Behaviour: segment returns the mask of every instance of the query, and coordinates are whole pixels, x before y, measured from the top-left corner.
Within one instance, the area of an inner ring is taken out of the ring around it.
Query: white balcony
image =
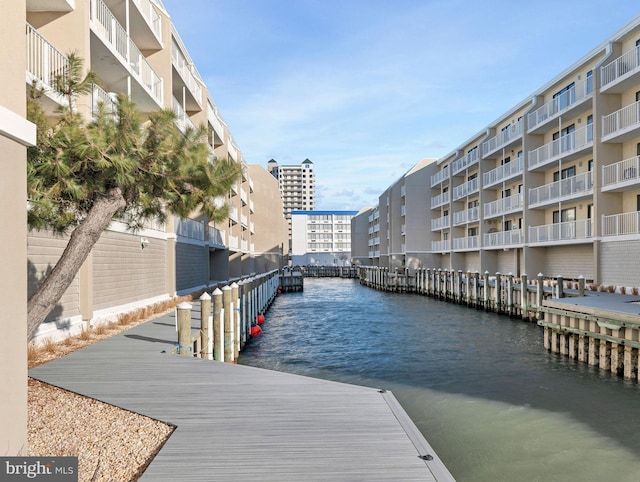
[[[174,218],[175,232],[178,236],[200,241],[204,241],[204,222],[191,219],[184,219],[178,217]]]
[[[449,203],[450,199],[450,192],[448,191],[443,193],[439,195],[432,197],[431,202],[431,209],[434,209]]]
[[[450,248],[450,240],[442,240],[438,241],[432,241],[432,251],[448,251]]]
[[[400,193],[401,197],[405,197],[406,195],[406,188],[403,184],[401,187],[401,191]]]
[[[483,239],[483,247],[487,249],[496,248],[502,248],[509,246],[519,245],[523,243],[523,234],[521,229],[517,229],[484,234]]]
[[[249,209],[250,213],[254,213],[254,202],[251,198],[249,201]]]
[[[576,115],[576,108],[588,99],[592,98],[593,86],[592,76],[583,80],[534,111],[528,114],[528,132],[541,131],[541,128],[546,125],[549,129],[557,127],[557,122],[551,125],[547,124],[551,121],[558,118],[558,116],[571,111],[573,117]],[[586,110],[590,104],[585,104],[583,108]]]
[[[236,223],[238,222],[238,211],[237,207],[231,207],[229,211],[229,219]]]
[[[237,250],[239,245],[238,242],[238,238],[237,236],[229,235],[228,238],[228,247],[231,249]]]
[[[480,211],[478,206],[465,210],[453,213],[453,221],[454,225],[458,225],[476,221],[478,221]]]
[[[640,47],[634,47],[613,61],[601,67],[601,92],[618,93],[628,89],[631,85],[637,83],[637,79],[632,79],[633,76],[640,71]]]
[[[406,216],[406,205],[401,205],[401,216]]]
[[[633,212],[602,216],[602,236],[612,236],[635,235],[640,234],[640,211],[636,212]]]
[[[439,171],[435,174],[431,176],[431,187],[433,187],[448,179],[449,177],[450,169],[449,171],[449,166],[446,166],[445,168]]]
[[[472,194],[476,193],[479,189],[479,185],[478,178],[475,178],[454,188],[453,189],[453,200],[457,200]]]
[[[140,109],[145,112],[157,110],[164,106],[163,99],[163,81],[153,69],[125,29],[118,21],[116,17],[109,9],[103,0],[90,0],[90,25],[92,34],[96,36],[98,41],[91,40],[91,51],[92,67],[103,82],[111,88],[131,95]],[[135,82],[128,83],[128,78],[133,78]],[[119,61],[119,65],[113,62],[114,58]]]
[[[180,81],[174,77],[174,95],[178,95],[176,89],[182,90],[183,86],[186,90],[185,101],[189,110],[201,110],[202,106],[202,87],[195,74],[194,75],[195,68],[192,62],[188,61],[183,52],[182,43],[175,29],[172,26],[172,47],[171,54],[173,67],[179,76]]]
[[[451,171],[453,175],[457,174],[466,168],[471,166],[477,163],[479,158],[478,153],[478,149],[473,149],[463,157],[451,163]]]
[[[151,0],[133,0],[133,4],[138,8],[130,9],[130,18],[131,30],[134,32],[141,32],[134,39],[140,48],[149,49],[158,49],[162,48],[162,17],[155,8]],[[145,29],[140,28],[143,22],[153,35],[153,39],[147,38],[142,38]],[[139,13],[140,18],[137,17]]]
[[[570,160],[575,158],[582,154],[584,150],[589,149],[593,146],[593,125],[590,124],[573,132],[567,134],[535,150],[529,151],[529,170],[534,170],[542,168],[562,158],[564,160]]]
[[[404,224],[402,224],[400,229],[401,235],[405,235],[406,233],[406,225]]]
[[[212,226],[209,226],[209,244],[217,246],[225,246],[225,231],[216,228]]]
[[[26,0],[26,12],[70,12],[76,9],[75,8],[76,0]]]
[[[536,226],[529,226],[528,237],[529,244],[571,244],[574,242],[592,242],[592,223],[590,219],[580,220]],[[561,243],[567,241],[572,243]]]
[[[565,201],[578,199],[593,195],[593,185],[591,172],[587,172],[535,188],[529,189],[529,208],[534,208],[541,207]]]
[[[438,218],[432,219],[431,222],[431,229],[432,231],[444,229],[449,228],[450,217],[448,216],[449,215]]]
[[[254,234],[255,232],[255,223],[252,221],[250,221],[249,224],[249,230],[251,234]]]
[[[189,117],[185,112],[180,103],[175,97],[172,97],[172,110],[175,112],[176,116],[175,122],[177,126],[182,133],[186,133],[187,128],[195,129],[195,126]]]
[[[100,104],[104,104],[104,109],[107,114],[116,115],[118,114],[117,105],[117,100],[115,95],[108,93],[98,85],[94,84],[91,96],[92,115],[96,115],[99,109]]]
[[[238,153],[237,149],[233,143],[229,142],[227,146],[228,155],[233,161],[237,162],[239,157],[238,158]]]
[[[493,186],[511,179],[523,173],[523,163],[521,158],[504,164],[494,169],[483,174],[483,187],[486,188]]]
[[[520,120],[516,123],[510,125],[507,129],[502,130],[496,135],[487,141],[483,142],[482,147],[483,158],[485,158],[499,150],[508,147],[516,141],[520,139],[522,135],[522,121]]]
[[[620,142],[640,135],[640,102],[635,102],[609,115],[603,116],[602,121],[602,141],[605,142],[609,141]]]
[[[632,158],[621,161],[611,165],[603,166],[602,191],[620,191],[635,187],[640,183],[640,155]]]
[[[453,238],[453,250],[471,250],[479,248],[479,236],[466,236],[468,237]]]
[[[34,81],[37,88],[43,88],[48,97],[59,103],[65,102],[65,99],[53,92],[53,87],[56,81],[56,78],[65,75],[68,71],[68,61],[67,57],[50,43],[34,28],[30,25],[26,23],[26,45],[27,49],[26,82],[30,87]]]
[[[484,204],[483,209],[483,217],[487,219],[498,217],[520,211],[523,209],[523,196],[520,194],[509,196],[490,202]]]
[[[240,222],[242,226],[247,227],[248,227],[248,218],[246,215],[242,214],[240,214]]]
[[[241,187],[240,190],[240,198],[244,205],[246,205],[248,201],[248,196],[246,190]]]
[[[246,252],[248,252],[249,246],[248,240],[240,240],[241,244],[241,251]]]

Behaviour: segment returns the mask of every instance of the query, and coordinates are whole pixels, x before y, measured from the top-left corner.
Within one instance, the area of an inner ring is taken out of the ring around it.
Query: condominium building
[[[291,237],[291,213],[295,210],[314,210],[315,206],[315,178],[313,164],[309,159],[305,159],[300,165],[287,165],[279,166],[277,162],[273,159],[268,162],[267,170],[278,180],[279,187],[283,202],[284,215],[289,225],[289,237]]]
[[[114,93],[122,93],[131,97],[144,115],[162,108],[172,109],[177,115],[177,125],[182,131],[191,126],[205,126],[211,157],[227,158],[244,165],[244,174],[220,203],[228,203],[231,209],[228,219],[216,224],[197,212],[189,220],[170,217],[165,224],[149,223],[140,233],[132,233],[115,221],[103,235],[49,320],[65,320],[69,327],[179,294],[187,293],[210,286],[213,282],[232,279],[264,269],[279,267],[286,252],[286,222],[282,214],[282,206],[276,185],[268,181],[266,169],[247,166],[190,55],[161,0],[26,0],[26,5],[12,2],[5,10],[21,10],[27,25],[20,36],[5,44],[5,51],[27,52],[21,71],[26,71],[26,91],[33,82],[46,90],[45,106],[52,112],[65,101],[53,93],[50,84],[55,75],[66,68],[68,52],[75,51],[99,77],[101,86],[95,85],[91,94],[78,99],[77,107],[89,120],[101,103],[114,110]],[[32,292],[48,270],[55,264],[67,241],[48,232],[34,231],[28,235],[29,288]],[[40,335],[56,328],[54,323],[44,323]],[[22,96],[26,92],[23,75]],[[276,257],[273,247],[278,247]]]
[[[367,216],[370,229],[368,262],[396,268],[413,257],[413,265],[467,271],[561,275],[567,278],[583,277],[592,282],[624,286],[639,286],[640,280],[635,264],[628,261],[640,257],[640,17],[637,17],[596,48],[436,162],[425,184],[422,199],[415,201],[428,217],[429,232],[422,235],[419,250],[423,255],[411,257],[408,243],[398,251],[393,236],[401,236],[408,224],[393,209],[394,185],[381,196],[379,206],[360,215]]]
[[[292,239],[291,261],[293,265],[303,265],[342,266],[349,265],[351,261],[351,221],[358,211],[291,211]]]

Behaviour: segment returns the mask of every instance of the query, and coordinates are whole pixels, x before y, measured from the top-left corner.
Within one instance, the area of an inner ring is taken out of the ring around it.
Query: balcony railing
[[[491,218],[514,212],[522,210],[523,206],[523,195],[518,194],[502,198],[485,204],[484,203],[483,210],[484,218]]]
[[[234,249],[237,250],[238,248],[238,238],[237,236],[229,235],[228,238],[228,246],[230,249]]]
[[[478,149],[474,149],[469,152],[463,157],[451,163],[451,171],[454,175],[466,168],[478,162]]]
[[[603,116],[602,133],[603,141],[608,140],[607,137],[612,138],[631,130],[640,128],[640,101],[629,105],[611,114]]]
[[[133,0],[134,4],[136,4],[139,10],[156,37],[160,41],[162,41],[162,17],[158,13],[153,6],[152,2],[149,0]]]
[[[522,230],[518,229],[510,230],[484,234],[483,239],[483,247],[487,248],[494,247],[522,244],[523,240],[523,235]]]
[[[138,81],[161,107],[163,103],[163,95],[162,80],[152,68],[119,22],[102,0],[91,0],[91,13],[92,27],[105,43],[109,44],[121,58],[122,63],[128,66],[129,70]]]
[[[589,125],[567,134],[539,148],[529,152],[529,170],[545,165],[556,160],[562,156],[567,156],[585,149],[593,144],[593,124]]]
[[[592,76],[578,83],[531,113],[528,114],[528,130],[530,131],[534,129],[538,126],[556,117],[556,115],[565,111],[584,100],[592,94],[593,88]]]
[[[602,189],[612,189],[618,186],[626,186],[636,184],[640,182],[640,155],[632,158],[621,161],[611,165],[603,166],[602,170],[603,174]]]
[[[46,40],[37,30],[30,25],[26,23],[26,34],[27,60],[26,70],[35,79],[41,83],[45,90],[49,90],[53,89],[57,77],[63,77],[68,74],[69,66],[67,57]]]
[[[480,211],[478,206],[465,210],[456,212],[453,213],[453,221],[454,225],[458,225],[479,220],[479,213]]]
[[[172,99],[172,108],[176,115],[176,124],[181,132],[185,133],[187,128],[195,129],[195,126],[189,117],[185,112],[179,101],[174,97]]]
[[[617,236],[635,234],[640,234],[640,211],[633,212],[610,215],[602,215],[602,236]]]
[[[117,105],[117,101],[114,95],[110,94],[100,87],[98,85],[94,84],[92,91],[92,97],[91,101],[92,111],[92,115],[96,115],[98,111],[100,103],[103,103],[106,114],[116,115],[118,114]]]
[[[628,51],[618,58],[606,65],[601,67],[601,88],[603,89],[612,84],[621,78],[637,71],[640,66],[640,47],[636,47]]]
[[[567,199],[592,193],[593,189],[592,177],[591,172],[587,172],[535,188],[529,189],[529,207],[532,208]]]
[[[450,192],[448,191],[433,197],[432,196],[431,203],[431,208],[433,209],[446,204],[449,203],[450,199]]]
[[[175,224],[175,231],[178,236],[184,237],[201,241],[204,241],[204,222],[199,221],[191,219],[184,219],[176,217],[174,222]]]
[[[192,71],[192,66],[187,61],[185,57],[182,53],[177,43],[174,38],[172,45],[172,50],[171,52],[173,64],[177,71],[183,79],[186,86],[189,90],[198,104],[202,106],[202,88],[196,77]]]
[[[501,131],[496,135],[487,141],[483,142],[482,147],[483,156],[485,156],[496,151],[506,145],[510,143],[522,135],[522,122],[520,119],[516,124],[512,124],[507,128]]]
[[[453,243],[453,250],[471,249],[475,249],[479,247],[479,236],[470,236],[466,237],[454,238]]]
[[[450,248],[450,240],[442,240],[438,241],[432,241],[432,251],[448,251]]]
[[[445,168],[439,171],[435,174],[431,176],[431,187],[433,187],[445,180],[449,178],[449,166],[446,166]]]
[[[248,240],[240,240],[241,242],[241,250],[247,253],[249,246]]]
[[[475,178],[461,185],[457,186],[453,189],[453,199],[456,200],[477,192],[479,188],[478,178]]]
[[[449,223],[450,217],[448,215],[433,219],[431,221],[431,229],[433,230],[437,230],[447,228],[449,227]]]
[[[584,240],[592,238],[592,224],[591,219],[580,220],[529,227],[529,243],[538,243],[569,240]]]
[[[231,207],[229,211],[229,218],[233,221],[237,223],[238,221],[238,211],[237,207]]]
[[[225,245],[225,231],[216,228],[212,226],[209,226],[209,243],[214,245],[223,246]]]
[[[516,161],[509,162],[502,165],[497,168],[483,174],[483,186],[486,188],[511,178],[522,173],[523,171],[523,162],[521,158]]]

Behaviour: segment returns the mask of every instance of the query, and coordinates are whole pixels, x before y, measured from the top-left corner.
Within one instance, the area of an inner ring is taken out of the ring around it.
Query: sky
[[[312,0],[162,0],[246,163],[265,165],[273,158],[281,165],[298,164],[308,158],[313,162],[316,175],[316,210],[355,210],[376,205],[380,194],[422,158],[442,158],[601,44],[640,13],[638,0]]]

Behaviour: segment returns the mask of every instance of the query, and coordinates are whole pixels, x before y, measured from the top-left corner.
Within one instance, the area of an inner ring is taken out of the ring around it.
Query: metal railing
[[[453,199],[456,200],[466,196],[474,193],[478,191],[479,187],[478,178],[475,178],[454,188],[453,189]]]
[[[450,200],[450,192],[449,191],[442,193],[439,195],[432,197],[431,202],[431,207],[432,209],[443,205],[448,203]]]
[[[591,219],[580,220],[529,227],[528,237],[529,243],[536,243],[554,241],[573,240],[588,239],[592,237],[592,224]]]
[[[449,178],[449,172],[450,174],[449,166],[446,166],[445,168],[435,174],[431,176],[431,187],[433,187],[443,181]]]
[[[201,241],[204,241],[204,222],[191,219],[183,219],[179,217],[175,217],[175,231],[178,236],[182,236],[184,237]]]
[[[514,230],[510,230],[484,234],[483,239],[483,243],[484,247],[491,247],[522,244],[523,240],[523,234],[521,229],[516,229]]]
[[[553,141],[529,152],[529,170],[537,166],[543,165],[555,160],[562,155],[568,155],[588,147],[593,144],[593,124],[588,125],[573,132],[568,133]]]
[[[529,207],[533,207],[537,205],[545,204],[578,195],[583,195],[592,192],[593,188],[592,177],[591,172],[587,172],[538,187],[530,189],[528,197]]]
[[[26,26],[26,46],[27,50],[26,61],[27,62],[26,69],[33,77],[42,83],[44,88],[52,89],[58,77],[67,75],[69,70],[69,65],[67,57],[50,43],[33,27],[27,23]]]
[[[181,132],[185,133],[188,126],[189,127],[195,130],[195,126],[189,117],[184,110],[182,106],[178,100],[174,97],[172,97],[172,109],[176,114],[176,124]]]
[[[478,206],[476,206],[462,211],[454,212],[453,215],[453,221],[454,225],[462,224],[479,220],[479,215],[480,211]]]
[[[483,142],[482,147],[483,156],[494,152],[522,135],[522,122],[520,119],[516,124],[512,124],[487,141]]]
[[[523,172],[523,161],[521,157],[518,160],[509,162],[483,174],[483,185],[485,188],[508,179]]]
[[[174,66],[184,81],[186,86],[192,94],[200,106],[202,103],[202,88],[196,77],[192,71],[192,67],[187,61],[174,38],[172,44],[172,49],[171,53]]]
[[[483,209],[483,214],[485,218],[490,218],[495,217],[515,211],[522,210],[523,206],[523,196],[520,194],[509,196],[490,202],[484,204]]]
[[[478,149],[474,149],[469,152],[463,157],[451,163],[451,170],[452,174],[456,174],[466,168],[478,162],[479,157],[478,153]]]
[[[225,231],[216,228],[212,226],[209,226],[209,240],[210,244],[213,244],[221,246],[225,246]]]
[[[475,249],[479,247],[479,236],[471,236],[456,238],[454,238],[453,243],[453,250],[464,249]]]
[[[640,234],[640,211],[633,212],[610,215],[602,215],[602,236],[617,236],[633,234]]]
[[[95,115],[98,111],[101,102],[104,106],[105,112],[109,114],[116,115],[118,114],[117,101],[112,94],[110,94],[100,87],[98,85],[94,84],[92,91],[91,101],[92,111],[92,115]]]
[[[610,165],[602,166],[603,177],[602,188],[614,186],[618,184],[632,184],[640,181],[640,156],[636,156]]]
[[[606,65],[601,67],[601,87],[602,89],[618,80],[620,78],[628,74],[637,70],[640,65],[640,47],[634,47],[634,48],[624,53],[618,58]]]
[[[632,128],[640,128],[640,101],[631,104],[609,115],[603,116],[602,121],[602,138],[613,135],[620,131],[626,130]]]
[[[448,251],[450,248],[450,240],[442,240],[438,241],[432,241],[432,251]]]
[[[588,78],[576,84],[539,108],[528,114],[528,130],[531,131],[537,126],[551,119],[560,113],[583,101],[593,93],[593,84],[592,77],[586,77]]]
[[[431,229],[433,230],[437,230],[447,228],[449,227],[449,223],[450,217],[448,215],[433,219],[431,221]]]
[[[153,3],[149,0],[133,0],[133,2],[138,8],[144,18],[158,40],[162,42],[162,18],[153,6]]]

